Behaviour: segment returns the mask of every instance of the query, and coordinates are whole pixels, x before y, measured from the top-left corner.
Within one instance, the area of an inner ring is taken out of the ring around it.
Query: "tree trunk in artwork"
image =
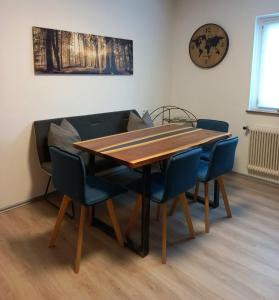
[[[115,39],[112,39],[111,55],[111,72],[112,74],[116,74],[118,73],[117,70],[116,64],[115,59],[116,61],[115,52]]]
[[[60,61],[61,69],[63,69],[63,55],[64,57],[63,52],[63,31],[60,31],[60,55],[59,53],[60,57]]]
[[[84,63],[85,69],[88,65],[87,56],[87,46],[86,41],[87,43],[87,38],[86,34],[83,34],[83,51],[84,59]]]
[[[123,51],[124,63],[124,68],[126,72],[128,69],[128,65],[126,51],[126,47],[124,43],[123,47]]]
[[[132,71],[133,69],[133,61],[132,46],[132,42],[129,42],[128,45],[128,49],[129,65],[129,71]]]
[[[78,52],[79,62],[79,66],[82,67],[82,56],[81,47],[81,43],[80,38],[81,34],[78,33],[77,35],[78,43]]]
[[[47,30],[46,37],[46,54],[47,70],[48,72],[52,72],[54,67],[53,63],[52,50],[52,38],[53,34],[52,30]]]
[[[106,66],[104,72],[105,74],[109,74],[111,73],[110,68],[111,70],[111,53],[112,49],[111,44],[111,38],[105,37],[106,51]]]
[[[57,68],[58,71],[61,71],[61,67],[59,53],[59,48],[58,35],[58,31],[53,31],[52,34],[52,44],[54,55],[56,60]]]
[[[68,66],[71,67],[72,63],[71,51],[72,41],[72,35],[70,32],[68,38],[69,39],[68,44],[68,50],[69,64]]]
[[[96,67],[98,70],[98,72],[100,67],[99,60],[99,46],[98,37],[96,37],[98,36],[94,37],[94,43],[96,51]]]

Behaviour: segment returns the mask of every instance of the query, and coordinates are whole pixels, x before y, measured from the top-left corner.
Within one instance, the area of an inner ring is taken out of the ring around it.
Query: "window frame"
[[[249,108],[247,112],[251,111],[252,112],[260,112],[277,114],[279,112],[278,108],[274,108],[266,107],[259,106],[258,96],[259,90],[260,72],[262,57],[262,43],[264,31],[264,25],[272,23],[279,23],[279,14],[275,14],[271,15],[260,16],[256,17],[254,37],[253,54],[252,65],[251,80],[250,89]]]

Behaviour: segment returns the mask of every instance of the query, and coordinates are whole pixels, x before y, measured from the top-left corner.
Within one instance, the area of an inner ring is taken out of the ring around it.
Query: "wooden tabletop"
[[[196,146],[228,137],[231,135],[228,133],[220,132],[190,127],[183,125],[171,124],[161,126],[132,131],[84,141],[75,143],[74,146],[79,149],[93,154],[97,154],[106,157],[112,158],[127,166],[134,168],[142,166],[164,159],[168,158],[175,153]]]

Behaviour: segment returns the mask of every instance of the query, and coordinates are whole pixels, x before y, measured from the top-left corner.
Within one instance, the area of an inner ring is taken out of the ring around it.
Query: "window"
[[[275,16],[269,16],[257,17],[256,22],[253,58],[252,73],[251,84],[249,108],[250,110],[269,111],[274,111],[278,112],[279,106],[279,15]]]

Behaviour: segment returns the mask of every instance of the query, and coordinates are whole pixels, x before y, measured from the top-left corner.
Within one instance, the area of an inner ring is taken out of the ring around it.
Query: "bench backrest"
[[[105,136],[118,133],[125,132],[130,112],[133,111],[137,115],[139,115],[136,110],[127,110],[125,111],[120,111],[86,115],[70,117],[65,117],[76,129],[80,135],[81,139],[85,140]],[[47,139],[48,139],[48,134],[50,123],[54,123],[59,125],[64,118],[56,118],[54,119],[40,120],[34,122],[34,129],[35,133],[37,150],[39,158],[41,164],[50,161],[50,156]]]

